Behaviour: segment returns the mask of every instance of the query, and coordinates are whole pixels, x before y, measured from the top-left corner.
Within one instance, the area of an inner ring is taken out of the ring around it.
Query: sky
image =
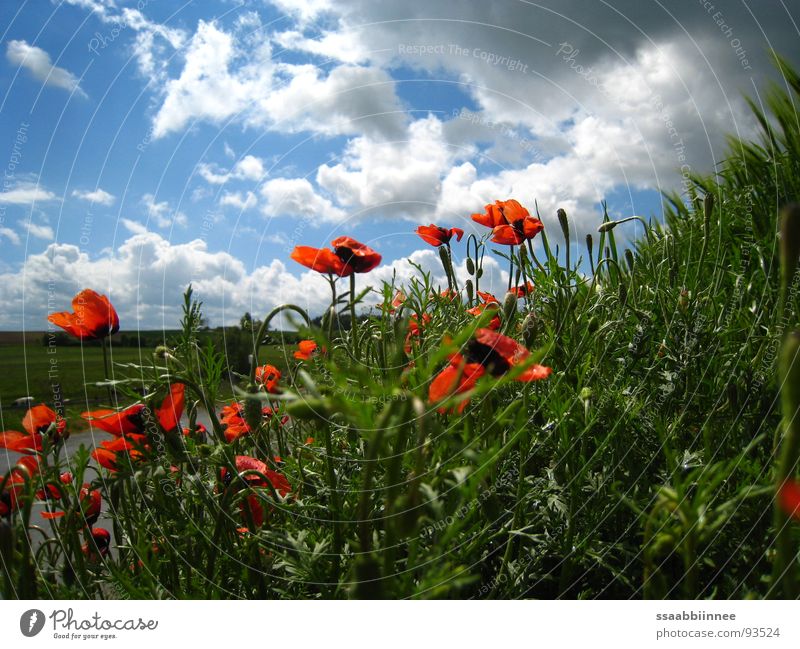
[[[335,236],[350,235],[382,253],[382,266],[358,279],[361,287],[406,280],[415,272],[409,259],[444,282],[436,251],[413,233],[418,225],[431,223],[486,235],[469,217],[494,200],[516,199],[540,215],[551,240],[564,248],[555,210],[566,209],[575,233],[573,259],[584,253],[584,237],[601,223],[604,200],[612,217],[662,217],[662,192],[679,191],[687,173],[711,173],[724,156],[726,134],[751,138],[756,127],[743,97],[762,102],[769,83],[781,83],[769,59],[773,49],[800,65],[799,0],[613,0],[494,0],[212,0],[182,2],[163,0],[7,0],[0,4],[0,165],[3,169],[0,213],[0,330],[44,330],[48,312],[68,310],[72,296],[86,286],[111,297],[125,330],[176,328],[183,291],[191,282],[212,326],[235,324],[246,310],[257,316],[290,301],[318,315],[330,300],[327,281],[288,258],[294,245],[326,246]],[[501,258],[487,253],[484,286],[502,292],[506,277]],[[625,238],[642,234],[634,220],[618,229]],[[453,249],[463,275],[463,242]]]

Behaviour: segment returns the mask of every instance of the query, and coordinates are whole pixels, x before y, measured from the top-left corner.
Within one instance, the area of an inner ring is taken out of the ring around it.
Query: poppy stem
[[[353,347],[354,355],[358,357],[358,337],[356,313],[356,297],[355,274],[351,274],[349,278],[350,284],[350,309],[351,325],[350,330]]]
[[[513,274],[514,264],[513,260],[514,250],[514,245],[510,246],[509,263],[508,291],[510,291],[512,286]]]
[[[337,582],[339,578],[339,569],[341,558],[342,541],[340,524],[340,516],[339,495],[337,489],[337,485],[334,464],[332,432],[330,424],[324,426],[325,434],[326,462],[326,469],[328,485],[330,492],[330,498],[333,533],[333,568],[334,576]]]
[[[114,398],[113,398],[111,386],[108,383],[110,379],[109,375],[110,373],[107,345],[108,337],[103,337],[101,343],[103,354],[104,372],[105,378],[107,385],[108,396],[109,400],[109,404],[113,407],[115,406]]]

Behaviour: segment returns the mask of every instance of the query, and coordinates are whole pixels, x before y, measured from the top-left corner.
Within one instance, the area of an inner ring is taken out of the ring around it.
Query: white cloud
[[[115,196],[98,187],[98,188],[93,191],[85,190],[73,190],[72,196],[90,202],[106,206],[111,206],[115,201]]]
[[[6,56],[11,63],[26,68],[34,78],[42,82],[46,85],[57,87],[70,91],[85,97],[84,91],[80,88],[78,79],[66,69],[55,66],[51,61],[49,54],[41,48],[29,44],[24,40],[10,40],[7,45]]]
[[[20,183],[15,187],[5,192],[0,193],[0,204],[7,204],[26,205],[38,202],[52,201],[57,199],[56,195],[48,190],[41,188],[38,184],[30,183]]]
[[[25,225],[30,236],[46,240],[54,240],[54,234],[53,230],[50,226],[29,222]]]
[[[0,273],[0,300],[6,307],[0,313],[0,329],[41,328],[45,327],[49,290],[58,297],[53,309],[67,308],[74,294],[87,286],[108,296],[120,315],[122,331],[140,328],[174,328],[180,319],[181,292],[191,283],[212,325],[236,324],[244,311],[262,315],[279,304],[290,302],[298,305],[313,316],[320,315],[330,302],[330,290],[325,277],[290,260],[274,259],[249,271],[241,260],[226,252],[211,252],[203,239],[174,244],[154,232],[138,231],[107,255],[93,258],[73,244],[52,243],[41,253],[29,255],[17,272]],[[390,281],[394,273],[401,284],[417,273],[406,259],[411,260],[432,273],[436,284],[443,288],[446,284],[436,252],[428,247],[393,262],[386,262],[368,274],[357,275],[357,286],[379,289],[383,280]],[[487,257],[484,261],[485,274],[481,281],[484,289],[502,293],[507,277],[495,260]],[[138,230],[141,225],[124,218],[123,225]],[[462,283],[466,273],[461,263],[458,273]],[[375,242],[365,241],[369,245],[377,246]]]
[[[166,228],[175,225],[182,226],[186,226],[188,222],[188,218],[183,212],[173,210],[167,201],[157,202],[153,194],[148,193],[142,196],[142,201],[145,206],[148,217],[154,221],[159,228]]]
[[[263,160],[253,155],[247,155],[235,163],[233,167],[228,171],[223,170],[217,165],[210,163],[199,163],[196,168],[199,175],[210,184],[216,184],[221,185],[229,182],[233,180],[245,180],[258,181],[262,179],[266,173]]]
[[[326,221],[341,221],[347,217],[347,213],[334,205],[330,200],[318,194],[308,180],[304,178],[277,178],[266,182],[259,191],[266,201],[262,208],[264,215],[271,217],[280,216],[305,217],[313,222],[317,220]]]
[[[125,218],[121,218],[120,222],[130,233],[135,234],[144,234],[148,232],[147,227],[143,224],[137,221],[131,219]]]
[[[10,228],[6,227],[0,227],[0,237],[4,237],[9,240],[12,244],[16,245],[20,245],[20,237],[15,231]]]
[[[220,206],[228,206],[233,207],[241,211],[253,209],[257,206],[258,200],[253,192],[248,191],[244,194],[240,192],[225,192],[221,197],[219,202]]]
[[[163,101],[154,119],[154,136],[158,138],[184,129],[196,121],[222,122],[236,118],[251,126],[268,128],[285,132],[311,131],[328,135],[371,133],[376,135],[395,136],[402,132],[405,122],[402,106],[395,94],[394,82],[386,72],[377,68],[349,65],[336,66],[325,77],[316,66],[279,63],[273,60],[270,41],[266,39],[252,46],[232,32],[223,31],[216,23],[200,21],[185,53],[183,69],[178,77],[165,82]]]

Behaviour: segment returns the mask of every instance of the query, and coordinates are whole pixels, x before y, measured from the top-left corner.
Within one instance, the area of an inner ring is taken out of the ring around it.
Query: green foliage
[[[318,350],[309,361],[295,361],[291,344],[280,353],[281,393],[266,393],[237,355],[238,387],[249,432],[230,441],[231,426],[217,417],[228,359],[224,347],[200,340],[201,308],[187,292],[181,332],[150,362],[132,366],[147,389],[143,398],[123,382],[119,392],[158,409],[168,384],[183,383],[187,390],[188,437],[157,428],[146,434],[151,445],[164,438],[158,453],[101,477],[83,451],[75,465],[113,507],[114,551],[102,561],[91,561],[74,540],[83,532],[74,517],[65,516],[45,542],[31,545],[33,485],[26,481],[13,521],[13,548],[4,551],[4,596],[317,598],[321,597],[498,598],[762,597],[769,593],[775,531],[770,514],[779,413],[775,364],[780,337],[797,322],[798,291],[781,296],[776,207],[798,196],[800,135],[793,108],[800,96],[798,75],[779,63],[793,94],[772,90],[766,115],[753,106],[763,131],[760,142],[733,141],[717,177],[693,179],[685,195],[668,195],[664,223],[646,224],[646,236],[623,251],[603,205],[600,233],[587,242],[588,258],[561,260],[543,231],[540,253],[531,246],[495,250],[510,266],[512,283],[534,282],[535,291],[475,317],[487,239],[467,241],[469,283],[454,300],[423,271],[402,288],[392,282],[360,296],[341,287],[322,322],[306,322],[299,335],[317,342]],[[429,401],[431,379],[497,314],[502,332],[535,350],[531,359],[554,369],[546,380],[524,383],[486,372],[469,391],[436,404]],[[259,321],[244,317],[237,346],[261,364],[275,360],[260,350],[268,323],[284,306]],[[47,451],[40,485],[56,482],[65,462],[57,446]],[[356,302],[369,303],[376,295],[381,302],[368,316],[352,320]],[[203,407],[211,419],[207,438],[194,425]],[[264,461],[257,469],[237,467],[237,455]],[[456,282],[447,250],[441,255],[451,288]],[[564,239],[573,236],[567,213],[558,214]],[[281,493],[277,473],[289,480],[291,492]],[[59,506],[74,512],[78,502],[65,499]],[[797,545],[797,528],[783,538]],[[466,396],[470,402],[460,414],[456,408]]]

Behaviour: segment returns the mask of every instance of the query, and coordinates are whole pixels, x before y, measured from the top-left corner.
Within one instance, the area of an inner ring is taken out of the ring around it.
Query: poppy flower
[[[453,228],[447,229],[431,224],[428,226],[420,226],[414,231],[427,243],[436,247],[449,243],[454,235],[460,243],[465,231],[459,228]]]
[[[487,327],[493,330],[498,330],[502,324],[499,315],[500,304],[495,296],[487,292],[478,291],[477,294],[482,301],[482,303],[465,311],[477,318],[483,314],[487,309],[493,311],[497,312],[487,325]]]
[[[264,386],[265,390],[269,393],[276,393],[278,382],[281,377],[281,372],[276,367],[266,364],[255,368],[255,378],[256,382]]]
[[[264,462],[252,457],[239,455],[235,457],[234,463],[237,473],[241,474],[247,471],[256,471],[260,474],[250,474],[243,476],[238,483],[234,483],[234,477],[225,467],[221,471],[221,480],[227,486],[235,485],[241,488],[245,487],[252,488],[266,488],[270,486],[282,497],[286,497],[291,492],[291,485],[283,474],[269,469]],[[265,519],[265,511],[257,494],[252,493],[245,496],[240,505],[240,512],[245,521],[251,520],[256,528],[262,527]]]
[[[61,498],[62,494],[60,487],[55,484],[48,482],[43,489],[39,489],[36,493],[36,498],[40,500],[48,500],[52,499],[57,500]],[[59,482],[63,485],[70,485],[73,479],[73,475],[69,472],[65,472],[59,475]]]
[[[294,352],[294,359],[305,361],[310,360],[313,354],[318,348],[318,346],[316,342],[312,340],[303,340],[298,343],[298,350]]]
[[[170,432],[178,428],[185,405],[185,385],[182,383],[175,383],[170,385],[169,392],[159,408],[156,409],[156,416],[162,428],[165,432]]]
[[[493,229],[499,226],[502,226],[530,217],[530,213],[517,201],[513,199],[503,201],[497,201],[493,204],[486,204],[484,214],[471,214],[472,220],[480,224]]]
[[[81,340],[92,340],[101,339],[115,333],[119,330],[119,320],[118,315],[106,296],[101,295],[90,289],[84,289],[75,296],[72,301],[73,313],[65,312],[53,313],[48,316],[49,321]]]
[[[305,246],[296,246],[290,256],[295,261],[311,269],[321,273],[333,274],[343,277],[356,273],[366,273],[378,266],[381,260],[381,255],[365,245],[346,235],[335,239],[330,243],[334,250],[321,249]]]
[[[533,292],[535,286],[529,280],[525,285],[521,285],[517,286],[511,288],[508,292],[515,295],[519,298],[525,297]]]
[[[81,417],[90,422],[92,426],[116,436],[122,436],[132,434],[141,434],[144,429],[144,416],[143,412],[146,407],[144,404],[135,404],[121,411],[111,410],[105,409],[82,413]]]
[[[84,484],[79,493],[79,497],[81,512],[86,526],[90,528],[95,524],[99,517],[102,504],[102,498],[99,490],[90,490],[90,485]],[[42,511],[41,516],[45,519],[54,519],[64,517],[65,511]]]
[[[389,313],[392,314],[401,306],[404,304],[407,298],[403,291],[398,291],[395,296],[391,304],[391,308],[389,309]]]
[[[43,447],[43,433],[51,433],[53,441],[57,441],[63,437],[66,429],[66,420],[43,403],[28,410],[22,421],[22,425],[26,433],[11,430],[0,432],[0,448],[3,448],[25,454],[39,453]]]
[[[479,378],[487,373],[495,377],[501,377],[514,367],[525,363],[530,355],[529,350],[510,338],[487,328],[481,328],[476,331],[472,339],[466,344],[462,353],[453,354],[450,359],[450,363],[433,381],[429,389],[429,400],[434,404],[453,394],[458,394],[472,389]],[[515,378],[518,382],[526,382],[543,379],[550,375],[552,369],[535,363]],[[458,412],[462,412],[467,403],[463,402],[458,407]]]
[[[404,345],[404,350],[406,354],[410,354],[412,349],[411,340],[420,337],[422,329],[417,315],[412,315],[409,320],[408,329]],[[425,312],[422,316],[422,326],[427,325],[431,320],[431,316]]]
[[[30,455],[25,455],[19,459],[15,465],[10,469],[10,476],[6,482],[4,491],[0,495],[0,503],[2,503],[2,507],[0,507],[0,514],[7,515],[16,510],[19,504],[19,497],[23,490],[26,482],[39,476],[41,471],[41,465],[37,457]]]
[[[221,412],[220,421],[225,428],[223,434],[227,442],[231,443],[240,437],[249,434],[251,430],[244,417],[244,409],[242,404],[238,402],[235,402],[223,407]],[[270,418],[276,414],[269,406],[262,408],[262,417],[266,419]],[[285,424],[289,420],[285,415],[281,420],[281,424]]]
[[[144,443],[146,438],[145,434],[131,434],[118,437],[113,440],[105,440],[100,443],[100,447],[95,448],[90,455],[99,465],[113,472],[118,471],[123,465],[130,466],[134,460],[141,460],[144,456],[143,449],[150,450]]]
[[[533,217],[527,217],[512,222],[506,225],[499,225],[493,229],[493,235],[491,240],[496,243],[508,245],[518,245],[522,243],[526,240],[532,239],[540,232],[544,229],[543,223],[538,219]]]
[[[800,483],[790,480],[788,480],[781,485],[777,495],[780,507],[789,515],[800,520]]]
[[[106,557],[109,553],[109,549],[111,540],[111,536],[108,530],[101,528],[91,529],[91,541],[83,544],[81,548],[84,555],[91,561],[96,561]]]

